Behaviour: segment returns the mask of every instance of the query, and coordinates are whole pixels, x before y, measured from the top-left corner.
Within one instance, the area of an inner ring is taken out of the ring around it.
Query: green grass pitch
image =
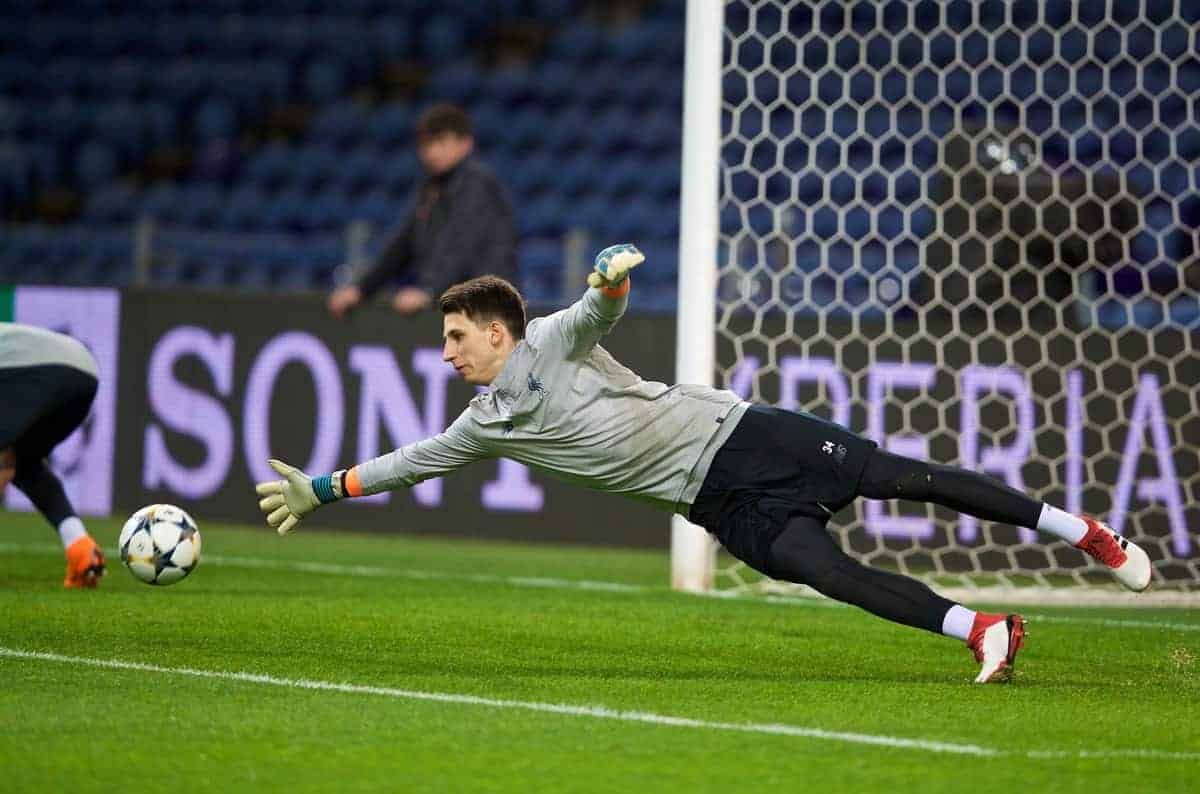
[[[1187,610],[1026,609],[1031,636],[1010,686],[973,686],[974,663],[961,643],[885,623],[854,609],[819,603],[695,597],[669,591],[665,553],[442,541],[304,531],[282,540],[265,528],[202,526],[205,559],[189,580],[157,589],[136,582],[116,559],[98,592],[65,592],[57,540],[38,518],[0,512],[0,788],[6,792],[103,791],[733,792],[742,790],[839,792],[1194,791],[1200,772],[1200,614]],[[111,550],[119,522],[92,521],[92,530]]]

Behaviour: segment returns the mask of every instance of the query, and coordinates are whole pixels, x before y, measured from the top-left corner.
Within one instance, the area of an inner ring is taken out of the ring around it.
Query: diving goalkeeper
[[[633,245],[616,245],[598,253],[585,296],[565,310],[526,322],[523,296],[508,282],[492,275],[475,278],[449,288],[440,298],[444,335],[443,356],[468,383],[487,387],[444,432],[345,470],[312,477],[276,459],[269,463],[284,478],[256,486],[268,524],[284,535],[322,504],[411,485],[452,472],[476,460],[506,457],[557,478],[600,491],[621,494],[685,516],[714,534],[731,554],[772,578],[805,584],[829,597],[857,606],[885,619],[964,640],[982,666],[975,682],[1007,681],[1025,634],[1021,615],[979,613],[942,597],[916,579],[864,566],[844,553],[825,527],[830,517],[859,497],[931,502],[987,520],[1031,527],[1068,541],[1109,567],[1124,586],[1138,592],[1150,586],[1151,565],[1145,552],[1098,521],[1040,503],[987,475],[892,454],[838,425],[808,414],[749,404],[730,392],[699,385],[666,385],[641,379],[598,344],[625,312],[631,286],[630,271],[645,259]]]

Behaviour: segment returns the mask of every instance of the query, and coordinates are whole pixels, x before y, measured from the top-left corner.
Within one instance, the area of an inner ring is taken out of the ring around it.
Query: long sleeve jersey
[[[450,473],[476,460],[507,457],[551,476],[595,490],[626,495],[664,510],[687,514],[716,453],[749,406],[732,392],[696,385],[667,385],[645,380],[618,362],[598,343],[624,313],[628,297],[610,298],[591,288],[582,299],[566,309],[528,323],[525,339],[518,343],[488,390],[472,399],[465,411],[443,432],[356,466],[363,494],[376,493]]]

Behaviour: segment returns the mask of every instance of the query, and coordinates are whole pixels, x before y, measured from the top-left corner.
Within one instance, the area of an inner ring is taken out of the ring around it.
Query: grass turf
[[[281,540],[268,530],[202,525],[205,561],[187,581],[157,589],[136,582],[114,558],[98,592],[63,592],[61,557],[41,519],[0,512],[0,647],[51,654],[537,703],[594,706],[716,723],[765,724],[981,747],[995,754],[982,757],[803,735],[764,734],[699,724],[672,725],[356,692],[316,691],[244,681],[0,656],[0,762],[6,791],[214,790],[367,791],[734,791],[753,784],[790,790],[1013,791],[1193,790],[1200,763],[1200,727],[1195,723],[1200,617],[1189,610],[1115,610],[1027,609],[1032,635],[1012,686],[973,686],[974,663],[958,643],[887,623],[850,608],[699,598],[668,591],[665,553],[541,547],[307,532]],[[92,521],[93,532],[111,549],[119,522]],[[578,584],[590,581],[629,584],[621,591]],[[1111,748],[1146,752],[1108,758]]]

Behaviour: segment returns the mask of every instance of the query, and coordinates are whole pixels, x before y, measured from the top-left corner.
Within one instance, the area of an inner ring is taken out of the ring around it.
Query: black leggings
[[[39,365],[0,370],[0,395],[5,410],[0,411],[0,450],[11,445],[16,452],[16,470],[12,484],[22,491],[54,527],[76,512],[65,492],[61,481],[46,463],[54,448],[85,422],[98,389],[97,379],[85,372],[63,365]]]
[[[867,567],[846,555],[826,529],[825,521],[805,516],[794,516],[770,547],[767,573],[774,578],[807,585],[828,597],[854,605],[885,619],[940,634],[945,613],[956,603],[935,594],[930,588],[910,577]],[[973,472],[906,458],[876,449],[868,460],[858,487],[859,495],[877,499],[902,498],[939,504],[987,520],[999,521],[1035,528],[1042,505],[993,478]]]
[[[19,458],[13,484],[20,489],[40,513],[56,528],[65,519],[75,514],[74,508],[66,494],[60,479],[50,468],[44,458],[26,458]]]
[[[981,519],[1036,529],[1042,504],[997,479],[984,474],[950,466],[908,458],[876,449],[868,459],[858,486],[857,495],[873,499],[904,499],[938,504]]]

